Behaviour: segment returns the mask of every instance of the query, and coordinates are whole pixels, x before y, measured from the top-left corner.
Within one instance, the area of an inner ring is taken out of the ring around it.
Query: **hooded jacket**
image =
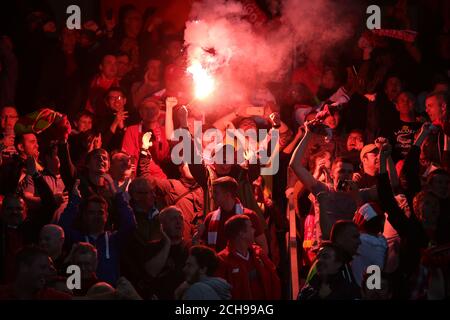
[[[198,282],[197,282],[187,289],[183,297],[183,300],[230,300],[231,296],[231,285],[223,279],[218,277],[207,277]]]
[[[360,236],[361,243],[358,249],[357,253],[353,258],[351,266],[357,284],[361,287],[362,280],[365,273],[368,267],[372,265],[378,265],[382,271],[384,268],[388,245],[386,240],[383,235],[377,235],[379,236],[371,235],[363,232]]]

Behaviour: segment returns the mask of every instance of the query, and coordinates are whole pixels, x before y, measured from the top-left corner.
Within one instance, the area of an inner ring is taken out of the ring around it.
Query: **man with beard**
[[[223,279],[213,276],[219,261],[215,251],[205,246],[200,245],[191,247],[187,261],[183,270],[187,280],[177,289],[175,295],[176,299],[189,300],[229,300],[231,296],[230,292],[231,286]]]

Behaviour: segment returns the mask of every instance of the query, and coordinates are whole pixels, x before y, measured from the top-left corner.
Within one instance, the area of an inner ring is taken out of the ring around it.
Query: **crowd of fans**
[[[299,57],[296,66],[281,85],[258,84],[243,105],[223,107],[205,116],[189,101],[192,90],[189,81],[183,35],[171,34],[161,25],[149,32],[147,18],[132,6],[123,7],[118,21],[84,23],[82,30],[55,30],[44,12],[31,12],[26,19],[27,27],[18,44],[5,35],[0,39],[0,197],[0,299],[244,299],[257,300],[298,299],[442,299],[450,297],[450,132],[448,43],[449,21],[444,20],[436,48],[427,48],[407,41],[378,37],[367,31],[359,35],[343,49],[335,51],[347,59]],[[246,146],[245,137],[236,136],[237,144],[217,144],[209,150],[198,148],[209,141],[194,141],[193,121],[202,121],[203,129],[216,128],[224,133],[227,128],[268,130],[267,139],[253,142],[262,150],[278,153],[279,169],[275,176],[262,176],[258,152],[246,150],[243,163],[228,164],[210,160],[231,150],[236,153]],[[180,128],[190,131],[192,157],[199,156],[202,162],[190,161],[175,165],[171,156],[175,144],[174,130]],[[286,239],[290,224],[296,224],[298,269],[293,271]],[[404,6],[392,6],[391,27],[408,28],[410,20]],[[367,286],[369,266],[379,266],[381,287],[373,289]],[[70,287],[70,266],[79,266],[81,286]],[[299,297],[291,297],[291,279],[299,279]],[[297,221],[288,221],[288,212],[293,210]],[[249,111],[254,106],[263,111],[257,115]],[[271,138],[275,129],[279,132],[278,142]]]

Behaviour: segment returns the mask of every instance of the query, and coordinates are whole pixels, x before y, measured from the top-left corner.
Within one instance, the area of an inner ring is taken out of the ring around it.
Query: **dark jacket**
[[[119,225],[118,230],[111,232],[107,231],[95,239],[89,236],[84,232],[77,229],[74,225],[79,216],[79,205],[82,200],[78,197],[71,195],[68,206],[61,216],[58,224],[64,229],[66,238],[66,243],[70,246],[75,243],[80,242],[88,242],[94,245],[98,251],[98,260],[97,275],[100,280],[105,281],[115,286],[115,284],[120,275],[119,266],[120,258],[120,254],[126,243],[136,227],[136,222],[132,211],[124,197],[123,193],[117,193],[114,199],[114,205],[116,206],[119,217]]]
[[[360,298],[360,290],[354,279],[351,268],[348,264],[344,264],[340,270],[333,276],[329,277],[328,281],[331,292],[327,297],[323,298],[323,300],[355,300]],[[310,279],[309,283],[306,283],[299,293],[297,300],[322,300],[319,296],[320,286],[321,285],[319,277],[316,275]]]
[[[409,219],[398,205],[394,197],[390,183],[389,178],[387,173],[379,175],[378,180],[377,189],[381,207],[387,213],[389,222],[398,233],[400,237],[399,264],[398,271],[403,282],[398,284],[401,288],[397,288],[402,296],[408,291],[406,282],[417,269],[419,265],[421,257],[421,250],[427,247],[429,240],[421,223],[416,217],[410,205],[411,213]]]
[[[16,244],[18,250],[21,245],[24,245],[37,242],[40,230],[45,225],[51,222],[54,213],[57,207],[57,205],[52,192],[42,176],[32,178],[36,189],[41,196],[42,208],[33,214],[28,215],[24,221],[18,227],[13,229],[0,220],[0,230],[1,234],[0,241],[0,282],[4,281],[6,276],[10,277],[10,274],[6,275],[5,267],[8,268],[13,265],[14,257],[16,252],[9,252],[8,247],[11,251],[11,240],[8,235],[12,236],[18,240]]]

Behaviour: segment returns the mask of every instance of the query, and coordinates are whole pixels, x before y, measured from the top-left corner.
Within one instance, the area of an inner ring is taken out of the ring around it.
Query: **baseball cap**
[[[378,152],[378,147],[374,144],[368,144],[363,147],[360,153],[360,156],[361,162],[366,153],[371,153]]]

